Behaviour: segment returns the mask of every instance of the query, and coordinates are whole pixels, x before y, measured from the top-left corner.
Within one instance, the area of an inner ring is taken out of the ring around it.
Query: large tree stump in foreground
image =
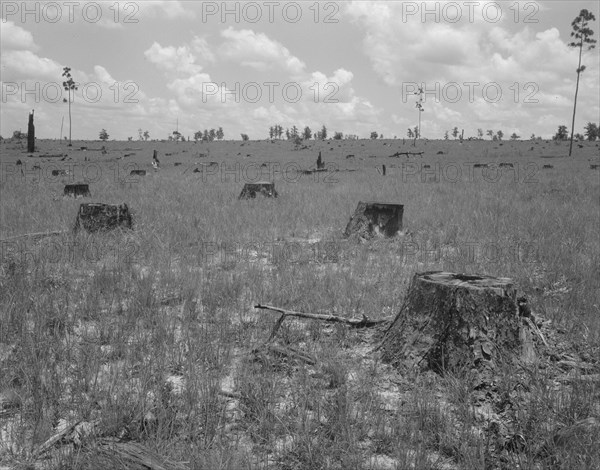
[[[264,195],[262,196],[275,198],[279,196],[278,195],[273,182],[258,182],[254,183],[246,183],[243,189],[238,198],[239,199],[246,199],[255,198],[257,194]]]
[[[84,203],[80,205],[76,221],[74,230],[77,231],[82,227],[89,232],[107,231],[121,227],[131,229],[133,225],[132,216],[126,203],[120,204]]]
[[[347,238],[354,234],[362,238],[369,239],[377,235],[388,237],[394,236],[402,227],[403,205],[386,203],[372,202],[359,202],[355,211],[347,225],[343,236]]]
[[[463,369],[491,370],[501,360],[510,356],[520,356],[520,321],[516,289],[511,279],[478,275],[468,275],[445,272],[427,272],[414,274],[404,305],[386,332],[381,346],[383,359],[399,367],[429,369],[438,372]]]

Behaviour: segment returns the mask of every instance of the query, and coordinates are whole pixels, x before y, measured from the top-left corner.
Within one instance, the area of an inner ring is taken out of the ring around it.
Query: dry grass
[[[29,158],[13,143],[1,143],[3,178],[0,190],[0,237],[71,228],[80,201],[60,197],[66,177],[50,177],[49,165],[100,163],[100,181],[91,183],[92,201],[128,204],[134,211],[134,232],[2,242],[2,271],[0,275],[0,408],[0,464],[28,468],[37,460],[32,451],[69,423],[98,421],[95,427],[71,439],[75,452],[53,455],[55,468],[98,468],[106,465],[106,439],[117,438],[142,444],[177,468],[211,469],[599,468],[599,426],[581,421],[600,418],[599,380],[577,379],[572,369],[568,381],[558,382],[549,369],[501,370],[493,409],[486,409],[471,388],[469,372],[443,377],[427,374],[405,378],[377,359],[377,331],[288,319],[278,333],[277,342],[317,358],[316,366],[254,351],[266,341],[278,316],[251,308],[258,302],[292,310],[379,319],[397,313],[414,272],[437,269],[513,277],[537,314],[552,321],[597,369],[578,371],[585,376],[597,371],[600,346],[599,247],[598,235],[600,188],[597,170],[589,170],[589,157],[598,160],[597,143],[587,143],[574,159],[540,157],[565,154],[565,144],[518,142],[427,142],[416,147],[426,153],[423,159],[387,158],[395,152],[416,150],[400,141],[338,141],[311,143],[309,149],[294,151],[292,143],[224,142],[211,144],[108,142],[108,153],[75,151],[81,144],[100,149],[101,143],[74,143],[72,150],[59,143],[41,141],[41,154],[67,153],[73,160]],[[404,203],[405,235],[364,244],[342,241],[341,234],[359,199]],[[278,200],[237,201],[244,179],[253,178],[256,167],[225,173],[192,173],[193,165],[211,161],[226,165],[275,162],[290,169],[286,177],[274,172]],[[478,169],[453,183],[449,163],[465,168],[465,162],[514,162],[518,175],[507,170],[498,182],[485,181]],[[297,176],[292,168],[312,169],[320,149],[326,163],[357,172]],[[125,163],[150,171],[136,182],[123,182]],[[12,174],[18,157],[30,172],[35,161],[43,173]],[[155,147],[163,168],[155,174],[149,167]],[[431,164],[439,181],[421,177],[424,163]],[[506,429],[495,430],[489,418],[498,415]],[[387,165],[386,178],[375,171],[382,163]],[[142,147],[132,157],[126,147]],[[540,169],[550,161],[555,169]],[[508,434],[514,441],[498,442]]]

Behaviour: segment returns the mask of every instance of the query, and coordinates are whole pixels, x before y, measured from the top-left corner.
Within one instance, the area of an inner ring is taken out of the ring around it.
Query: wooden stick
[[[50,231],[52,232],[47,232],[27,233],[25,234],[12,236],[4,239],[0,239],[0,242],[3,242],[21,238],[30,237],[36,237],[41,238],[60,235],[69,233],[67,232],[69,231]]]
[[[283,322],[283,317],[288,316],[331,322],[343,323],[355,328],[370,327],[389,322],[393,318],[386,318],[378,320],[372,320],[364,315],[362,319],[352,318],[346,318],[333,315],[319,314],[305,313],[282,309],[280,308],[271,306],[258,304],[253,307],[257,309],[262,309],[271,310],[282,314],[282,318],[278,319],[278,323]],[[276,325],[278,330],[280,325]],[[274,327],[274,332],[278,331]]]
[[[528,318],[525,317],[524,319],[530,327],[540,338],[545,346],[548,347],[548,344],[545,339],[542,333],[539,329],[535,323]]]
[[[286,315],[282,314],[273,327],[271,334],[269,338],[266,342],[265,344],[267,344],[272,341],[281,326]]]
[[[289,347],[284,347],[276,345],[270,345],[266,344],[262,347],[260,347],[253,350],[252,353],[255,354],[259,353],[263,351],[272,353],[276,355],[291,358],[310,365],[314,365],[317,363],[316,359],[312,356],[308,354]]]

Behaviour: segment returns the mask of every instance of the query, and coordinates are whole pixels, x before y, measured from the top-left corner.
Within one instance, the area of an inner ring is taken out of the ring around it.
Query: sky
[[[549,139],[561,124],[571,128],[579,49],[569,47],[572,20],[585,8],[597,17],[590,25],[598,40],[600,15],[598,1],[332,2],[113,1],[1,2],[0,74],[1,88],[0,135],[10,138],[15,130],[27,131],[28,112],[35,110],[36,138],[59,138],[68,135],[69,121],[68,91],[63,90],[63,68],[68,66],[79,87],[71,96],[72,139],[97,139],[104,128],[113,140],[139,139],[139,130],[148,131],[151,139],[165,139],[177,129],[186,138],[201,130],[222,127],[226,138],[239,140],[243,132],[253,139],[267,139],[270,126],[322,129],[368,138],[373,130],[385,138],[402,137],[420,123],[423,138],[440,139],[456,126],[467,137],[491,130],[527,139],[533,134]],[[583,133],[586,122],[600,122],[600,69],[598,48],[583,53],[575,132]],[[419,86],[423,89],[421,114],[416,106]]]

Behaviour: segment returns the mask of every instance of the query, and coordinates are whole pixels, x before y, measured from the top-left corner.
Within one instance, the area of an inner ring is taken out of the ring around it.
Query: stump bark
[[[393,237],[402,227],[403,205],[397,204],[373,202],[364,202],[360,201],[355,211],[347,225],[344,234],[345,239],[355,234],[364,239],[370,239],[376,236]]]
[[[35,128],[33,118],[34,120],[34,111],[32,110],[33,111],[29,114],[28,127],[28,132],[27,136],[28,142],[28,152],[31,153],[35,152]]]
[[[89,189],[89,184],[69,184],[64,186],[63,196],[76,197],[74,198],[81,197],[90,197],[91,195]]]
[[[493,370],[498,362],[519,354],[521,326],[516,289],[511,279],[479,275],[469,275],[444,272],[427,272],[414,274],[404,305],[386,332],[381,345],[382,355],[384,360],[402,368],[428,369],[440,373],[444,371],[456,371],[462,369]]]
[[[265,197],[271,197],[275,198],[279,196],[278,195],[273,182],[259,182],[255,183],[246,183],[239,196],[238,199],[246,199],[255,198],[257,194],[262,195]]]
[[[323,169],[325,168],[325,164],[322,159],[321,153],[320,151],[317,160],[317,169]]]
[[[78,231],[81,226],[87,231],[90,232],[106,231],[115,229],[120,227],[129,229],[133,228],[133,219],[127,204],[113,204],[91,203],[85,203],[80,205],[75,224],[74,230]]]

